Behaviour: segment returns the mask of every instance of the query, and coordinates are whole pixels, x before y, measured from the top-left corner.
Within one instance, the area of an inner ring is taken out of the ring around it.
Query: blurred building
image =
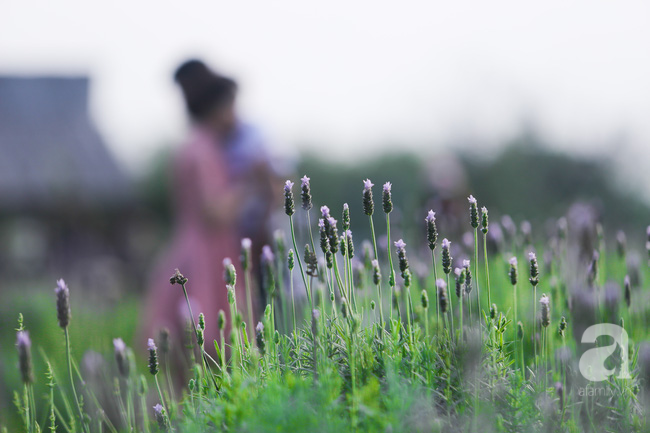
[[[120,256],[120,240],[124,225],[124,218],[133,204],[130,182],[109,151],[90,118],[88,110],[89,79],[85,77],[24,77],[0,76],[0,242],[0,268],[11,268],[12,273],[43,271],[53,268],[62,273],[67,270],[75,260],[108,255]]]

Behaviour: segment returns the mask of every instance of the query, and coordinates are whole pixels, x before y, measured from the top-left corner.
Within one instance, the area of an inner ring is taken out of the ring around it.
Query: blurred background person
[[[198,59],[184,62],[176,71],[173,77],[181,89],[192,124],[187,140],[174,157],[171,164],[172,170],[175,220],[174,233],[170,244],[152,273],[144,304],[147,310],[139,335],[139,342],[156,335],[163,326],[170,330],[172,340],[182,346],[189,317],[182,289],[170,286],[169,277],[177,267],[189,280],[187,286],[195,321],[201,311],[207,316],[206,341],[210,342],[218,337],[216,322],[219,309],[229,313],[226,288],[223,278],[223,260],[230,257],[242,279],[239,263],[241,237],[252,238],[255,253],[265,243],[268,231],[266,222],[270,209],[272,197],[271,171],[262,137],[255,128],[240,121],[236,113],[237,84],[234,80],[214,72]],[[237,298],[241,303],[246,299],[243,284],[237,284]],[[240,305],[241,312],[247,310]],[[207,343],[208,351],[212,345]]]

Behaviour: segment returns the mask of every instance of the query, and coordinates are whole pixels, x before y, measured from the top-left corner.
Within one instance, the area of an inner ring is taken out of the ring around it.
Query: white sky
[[[465,139],[480,139],[493,144],[516,134],[527,121],[547,138],[570,150],[608,152],[616,145],[615,158],[633,170],[646,172],[650,156],[650,1],[539,1],[341,1],[313,2],[301,0],[247,1],[164,1],[0,0],[0,73],[89,73],[93,78],[91,102],[95,120],[117,156],[134,170],[161,146],[179,141],[186,125],[180,96],[170,77],[176,65],[189,56],[199,56],[241,82],[241,111],[265,127],[280,152],[288,152],[300,143],[322,143],[340,159],[351,149],[355,155],[387,143],[410,143],[413,149],[434,148]]]

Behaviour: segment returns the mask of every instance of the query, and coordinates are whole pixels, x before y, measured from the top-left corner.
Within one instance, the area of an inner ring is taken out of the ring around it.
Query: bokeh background
[[[167,5],[155,1],[112,2],[3,0],[0,10],[0,346],[0,424],[13,416],[11,389],[18,387],[13,331],[19,311],[23,313],[36,347],[37,370],[42,367],[41,349],[53,354],[53,363],[62,362],[63,349],[55,318],[53,289],[56,278],[65,277],[73,294],[75,352],[79,359],[88,347],[110,354],[112,338],[132,339],[147,274],[170,233],[173,218],[169,190],[169,159],[189,129],[181,97],[171,75],[182,60],[196,56],[240,82],[239,113],[264,131],[278,178],[310,174],[316,203],[336,208],[348,201],[354,213],[360,211],[361,180],[369,176],[378,184],[393,181],[398,221],[406,235],[417,236],[426,209],[440,205],[465,209],[465,197],[471,192],[496,215],[510,214],[518,224],[525,218],[537,223],[562,215],[575,202],[589,203],[612,232],[626,229],[631,248],[643,249],[643,234],[650,219],[650,121],[649,2],[574,1],[406,2],[334,1],[318,4],[299,1],[188,1]]]

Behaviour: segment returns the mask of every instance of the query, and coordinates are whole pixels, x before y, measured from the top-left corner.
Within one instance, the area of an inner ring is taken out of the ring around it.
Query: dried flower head
[[[313,206],[312,201],[312,197],[310,189],[310,178],[305,175],[301,178],[301,193],[302,205],[303,209],[309,211]]]
[[[386,182],[383,186],[382,197],[383,211],[387,214],[391,213],[393,209],[392,197],[391,192],[392,185],[390,182]]]
[[[17,332],[17,348],[19,359],[19,367],[21,375],[21,378],[24,384],[30,384],[34,381],[32,364],[31,349],[31,340],[28,331],[21,330]]]
[[[374,212],[374,203],[373,199],[372,188],[375,185],[368,179],[364,180],[363,197],[363,205],[364,213],[369,216],[372,216]]]
[[[478,208],[477,203],[477,201],[471,194],[468,198],[468,199],[470,206],[469,208],[470,212],[470,222],[471,226],[475,229],[478,228],[479,224]]]
[[[450,253],[450,249],[451,243],[446,237],[442,242],[442,260],[443,270],[445,274],[449,274],[451,272],[451,268],[453,259]]]
[[[170,284],[174,285],[175,284],[184,285],[186,284],[188,280],[184,275],[180,273],[179,269],[176,269],[174,274],[170,278]]]
[[[285,212],[288,216],[292,216],[295,212],[294,198],[292,189],[295,184],[289,180],[285,181],[284,192],[285,202],[284,206],[285,208]]]
[[[60,278],[57,282],[57,286],[55,289],[57,308],[57,316],[58,322],[60,327],[64,329],[68,327],[70,320],[71,316],[71,312],[69,296],[69,290],[64,280]]]

